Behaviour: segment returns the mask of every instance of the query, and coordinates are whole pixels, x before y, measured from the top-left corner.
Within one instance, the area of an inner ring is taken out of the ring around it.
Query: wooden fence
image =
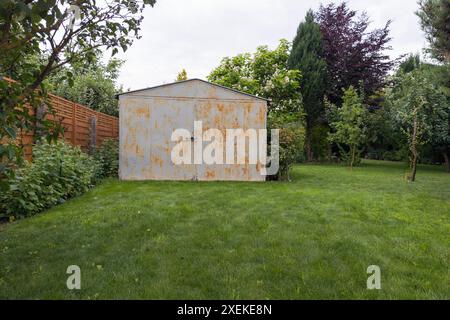
[[[64,129],[64,140],[73,145],[80,146],[83,151],[87,151],[91,145],[95,145],[100,146],[104,139],[111,138],[119,139],[119,118],[105,114],[55,95],[49,93],[49,103],[54,111],[54,116],[47,113],[46,119],[60,122]],[[32,151],[32,147],[36,139],[35,132],[23,132],[19,134],[20,143],[23,148],[26,159],[31,159]]]

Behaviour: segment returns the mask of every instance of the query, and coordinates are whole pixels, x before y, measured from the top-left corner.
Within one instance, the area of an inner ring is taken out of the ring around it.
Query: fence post
[[[76,145],[76,111],[76,106],[75,102],[73,102],[72,109],[72,145]]]
[[[114,136],[115,129],[114,128],[114,122],[110,117],[109,120],[111,123],[111,138],[115,137]]]
[[[89,143],[88,150],[91,155],[94,151],[96,147],[96,141],[97,137],[96,130],[97,119],[95,115],[90,118],[89,135]]]
[[[35,131],[33,137],[34,143],[39,142],[43,134],[43,126],[41,122],[45,117],[47,109],[47,106],[44,104],[40,104],[36,109],[36,122]]]

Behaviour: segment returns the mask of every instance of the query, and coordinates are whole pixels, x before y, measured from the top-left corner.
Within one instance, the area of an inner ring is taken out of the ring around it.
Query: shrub
[[[96,174],[99,170],[99,166],[93,158],[84,153],[77,147],[73,147],[63,142],[59,142],[52,144],[43,142],[34,146],[33,153],[33,162],[27,163],[24,167],[17,170],[15,176],[10,181],[10,186],[9,190],[0,196],[0,207],[2,214],[14,218],[29,216],[37,213],[58,203],[61,203],[70,198],[81,194],[87,191],[96,181]]]
[[[267,126],[269,129],[279,129],[279,146],[278,150],[279,154],[279,169],[277,174],[272,176],[267,176],[267,180],[289,181],[290,177],[289,173],[292,166],[295,163],[304,162],[304,157],[305,135],[304,117],[303,113],[292,114],[272,112],[268,116],[268,122]],[[272,150],[272,137],[269,138],[268,142],[269,154]],[[270,130],[267,132],[271,133]]]
[[[95,160],[100,164],[101,170],[100,176],[105,177],[118,176],[119,158],[119,147],[117,139],[105,139],[100,147],[95,150],[93,155]]]
[[[279,171],[275,179],[283,181],[290,181],[290,170],[293,164],[300,161],[303,155],[304,144],[305,138],[305,132],[304,128],[294,127],[288,127],[280,129],[279,134]]]

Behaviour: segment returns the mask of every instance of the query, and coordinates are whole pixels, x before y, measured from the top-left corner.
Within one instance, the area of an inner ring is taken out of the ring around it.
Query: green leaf
[[[6,127],[5,130],[12,139],[16,139],[16,132],[13,128],[9,127]]]

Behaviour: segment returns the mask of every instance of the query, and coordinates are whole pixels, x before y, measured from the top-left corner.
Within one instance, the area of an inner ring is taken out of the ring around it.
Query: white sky
[[[218,66],[222,58],[245,52],[254,52],[258,45],[268,45],[272,48],[276,47],[279,39],[284,38],[292,41],[299,23],[304,17],[309,8],[316,10],[321,3],[339,2],[341,1],[297,0],[157,0],[155,7],[146,9],[144,13],[144,20],[141,26],[142,39],[136,40],[126,53],[117,56],[126,60],[118,81],[126,89],[137,89],[174,81],[179,71],[185,67],[189,78],[205,78],[214,67]],[[427,45],[424,36],[420,29],[418,19],[414,13],[418,9],[417,0],[347,0],[350,9],[367,12],[372,20],[371,28],[383,26],[389,18],[394,21],[391,26],[392,48],[391,57],[396,57],[402,54],[419,52]]]

